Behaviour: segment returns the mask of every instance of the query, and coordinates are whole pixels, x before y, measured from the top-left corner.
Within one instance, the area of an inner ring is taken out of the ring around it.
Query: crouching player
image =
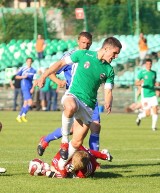
[[[57,153],[52,160],[51,166],[41,160],[37,159],[32,160],[30,163],[29,168],[29,172],[31,175],[40,176],[46,176],[50,178],[82,178],[93,177],[96,170],[96,169],[100,167],[100,165],[97,161],[97,157],[98,158],[102,160],[107,160],[111,162],[112,161],[112,157],[108,151],[108,150],[105,149],[100,152],[101,151],[96,151],[88,149],[82,146],[81,146],[74,154],[72,158],[66,165],[62,174],[62,169],[60,172],[58,168],[58,163],[61,157],[60,154],[60,152]],[[38,166],[40,162],[40,168],[37,167],[34,166],[33,161],[38,161]],[[38,172],[37,169],[37,168],[38,168]]]
[[[105,149],[100,152],[101,151],[97,151],[85,148],[86,147],[81,146],[78,150],[79,151],[75,152],[72,158],[67,164],[64,169],[62,174],[62,169],[59,173],[58,167],[58,163],[61,157],[59,151],[52,160],[52,170],[54,170],[56,174],[55,176],[58,178],[72,177],[83,178],[89,177],[93,177],[96,170],[100,165],[97,161],[97,159],[112,161],[112,157],[109,152],[109,151]]]

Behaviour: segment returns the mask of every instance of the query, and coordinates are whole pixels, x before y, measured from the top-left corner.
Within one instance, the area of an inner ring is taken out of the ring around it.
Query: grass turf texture
[[[15,119],[17,115],[17,112],[12,112],[0,111],[0,120],[3,125],[3,129],[0,135],[0,167],[5,167],[8,171],[4,174],[0,174],[0,193],[50,193],[54,192],[65,193],[117,193],[160,193],[160,130],[154,132],[151,129],[151,118],[143,119],[141,124],[138,128],[135,123],[136,115],[134,114],[114,114],[106,115],[105,113],[101,114],[101,122],[102,126],[100,138],[100,149],[107,148],[109,149],[114,158],[112,163],[105,161],[100,161],[102,168],[96,171],[94,178],[82,179],[50,179],[46,177],[34,176],[30,176],[28,173],[28,162],[34,158],[39,158],[49,163],[59,148],[60,140],[55,141],[50,144],[43,157],[38,156],[36,150],[40,137],[53,131],[56,127],[61,125],[61,112],[28,112],[28,123],[17,123]],[[88,147],[88,135],[83,143]],[[160,129],[160,119],[158,125]]]

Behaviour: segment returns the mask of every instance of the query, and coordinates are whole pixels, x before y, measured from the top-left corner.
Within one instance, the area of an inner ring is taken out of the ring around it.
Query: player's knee
[[[77,107],[74,105],[68,105],[70,104],[64,106],[65,115],[66,114],[69,116],[73,115],[77,110]]]
[[[99,134],[101,129],[101,126],[99,122],[92,122],[90,126],[91,133],[93,134],[94,133]]]
[[[82,141],[80,141],[72,139],[72,143],[71,141],[73,147],[76,149],[77,149],[82,145]]]

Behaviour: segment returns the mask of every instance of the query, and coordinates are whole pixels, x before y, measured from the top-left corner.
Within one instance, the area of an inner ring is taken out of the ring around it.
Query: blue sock
[[[90,149],[97,151],[99,151],[99,134],[91,134],[89,140],[89,145]]]
[[[28,105],[25,107],[24,108],[23,113],[26,114],[27,114],[28,110],[29,112],[30,106]]]
[[[23,107],[25,106],[22,107],[20,112],[19,115],[22,116],[23,112],[25,114],[29,111],[30,107],[31,106],[26,105],[28,106]]]
[[[23,105],[19,114],[21,117],[24,111],[24,108]]]
[[[58,128],[51,133],[47,135],[44,139],[45,141],[49,143],[51,141],[56,140],[62,137],[61,130],[61,128]]]

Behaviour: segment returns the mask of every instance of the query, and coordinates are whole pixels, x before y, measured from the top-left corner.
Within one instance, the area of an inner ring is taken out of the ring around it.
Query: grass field
[[[97,170],[94,178],[82,179],[50,179],[46,177],[42,177],[30,176],[28,173],[28,164],[30,160],[37,157],[49,163],[59,148],[60,140],[55,141],[50,144],[43,157],[38,157],[36,150],[40,137],[51,132],[55,128],[61,125],[61,112],[29,112],[28,117],[29,123],[17,123],[15,119],[17,112],[0,111],[0,119],[3,124],[3,129],[0,135],[0,167],[3,167],[7,168],[7,172],[0,175],[0,193],[80,193],[160,193],[160,130],[159,130],[155,132],[151,131],[151,118],[147,118],[143,120],[141,126],[137,127],[135,123],[136,114],[115,114],[105,115],[105,113],[101,114],[101,120],[102,128],[100,138],[100,149],[107,148],[109,149],[114,158],[112,162],[100,161],[102,168]],[[88,135],[84,143],[88,148]],[[160,119],[158,125],[160,129]]]

